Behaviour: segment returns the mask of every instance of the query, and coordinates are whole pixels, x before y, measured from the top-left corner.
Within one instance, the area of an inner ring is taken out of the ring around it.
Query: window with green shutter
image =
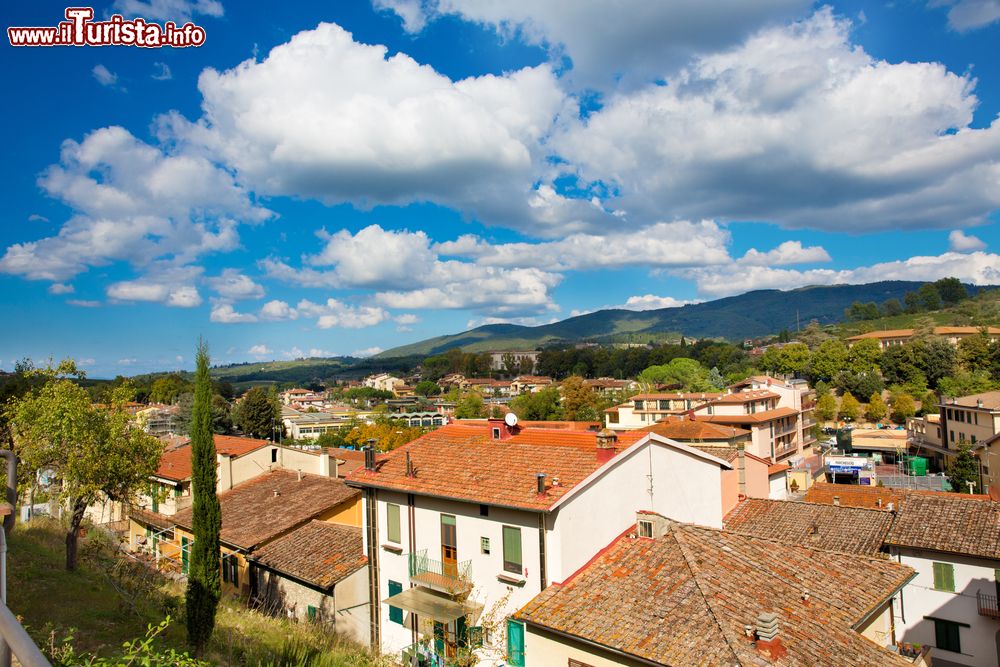
[[[954,565],[949,563],[933,562],[934,590],[953,592],[955,591],[954,576]]]
[[[525,631],[524,624],[512,619],[508,619],[507,630],[507,656],[511,667],[525,667],[524,635]]]
[[[397,544],[401,543],[400,526],[400,506],[395,504],[387,504],[387,537],[390,542]]]
[[[307,618],[309,622],[315,622],[317,617],[317,608],[312,605],[307,605]]]
[[[503,526],[503,550],[504,570],[508,572],[515,573],[520,575],[522,572],[522,555],[521,532],[520,528],[508,526]]]
[[[396,607],[389,605],[389,621],[403,625],[403,612],[402,608]],[[388,580],[388,588],[389,598],[402,592],[402,584],[391,580]]]
[[[934,619],[935,631],[935,644],[936,648],[957,653],[961,653],[960,631],[960,624],[949,621]]]

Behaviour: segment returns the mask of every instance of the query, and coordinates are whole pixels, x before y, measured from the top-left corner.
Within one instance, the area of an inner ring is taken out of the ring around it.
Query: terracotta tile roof
[[[603,426],[602,422],[595,421],[549,421],[519,420],[517,425],[522,428],[562,430],[575,431],[599,431]],[[503,420],[497,420],[491,421],[487,419],[460,419],[455,422],[466,426],[467,425],[485,426],[494,422],[498,423]]]
[[[640,430],[655,433],[662,436],[679,441],[730,440],[749,437],[751,433],[747,430],[716,424],[699,419],[695,420],[689,419],[682,420],[670,419],[657,422]]]
[[[899,508],[903,499],[902,490],[886,487],[834,484],[823,482],[818,482],[808,489],[804,497],[805,501],[813,503],[833,504],[834,496],[838,497],[841,506],[874,509],[887,509],[888,504],[893,503],[894,508]]]
[[[650,393],[638,394],[631,397],[629,401],[638,399],[642,400],[708,400],[717,398],[723,395],[721,392],[708,392],[692,393],[674,392],[672,393]],[[629,406],[631,403],[625,403],[624,406]]]
[[[847,340],[879,339],[890,338],[899,338],[912,336],[915,329],[899,329],[893,330],[874,331],[849,337]],[[960,334],[973,335],[980,331],[980,327],[962,326],[940,326],[934,328],[934,334],[939,335],[962,335]],[[1000,328],[996,327],[988,327],[988,334],[992,335],[996,335],[1000,334]]]
[[[671,523],[662,537],[647,539],[623,537],[566,582],[550,586],[515,615],[519,619],[662,665],[774,665],[744,636],[744,625],[754,625],[760,612],[776,612],[780,626],[779,637],[788,653],[777,665],[836,665],[840,666],[907,665],[907,661],[862,637],[851,627],[878,608],[913,575],[913,570],[886,559],[834,553],[696,526]],[[809,593],[808,604],[801,600],[804,591]]]
[[[176,481],[184,481],[190,479],[192,472],[190,438],[186,442],[165,450],[161,457],[155,476]],[[233,436],[215,435],[214,440],[217,453],[228,455],[235,458],[272,444],[272,441]]]
[[[807,502],[833,504],[833,497],[838,495],[841,506],[870,508],[875,509],[879,508],[878,499],[882,501],[881,509],[888,510],[888,503],[892,502],[894,509],[902,509],[907,498],[918,496],[954,498],[962,498],[970,500],[990,500],[986,494],[963,494],[926,490],[848,485],[816,482],[807,492],[804,498]]]
[[[799,412],[792,408],[783,407],[749,414],[732,415],[704,414],[700,413],[696,416],[700,420],[718,423],[743,424],[762,423],[784,417],[797,415]]]
[[[767,390],[748,390],[724,395],[712,401],[714,404],[736,404],[768,399],[773,398],[777,399],[781,397],[777,393]]]
[[[490,426],[448,424],[388,453],[373,472],[360,468],[347,478],[349,483],[465,500],[470,502],[539,510],[547,509],[598,468],[595,432],[520,427],[515,435],[503,440],[493,440]],[[647,435],[643,432],[627,431],[617,434],[617,449],[621,451]],[[536,473],[546,473],[548,489],[544,495],[537,494]],[[406,477],[405,455],[409,452],[416,473],[415,477]],[[550,486],[554,478],[561,480],[558,487]]]
[[[788,470],[792,467],[786,463],[776,463],[769,465],[768,470],[768,475],[774,475]]]
[[[973,408],[978,407],[978,401],[982,401],[984,409],[994,410],[1000,410],[1000,391],[992,391],[983,393],[966,396],[955,399],[954,404],[950,403],[943,404],[946,408],[953,405],[962,407]]]
[[[327,590],[368,563],[363,550],[362,531],[360,527],[346,526],[317,520],[313,520],[266,545],[254,553],[254,560],[271,569],[309,583]]]
[[[725,517],[724,526],[727,531],[764,538],[796,543],[825,550],[856,554],[873,555],[880,552],[885,537],[892,525],[893,514],[881,511],[810,503],[749,498],[744,501]]]
[[[1000,560],[1000,502],[989,501],[987,496],[980,498],[959,497],[955,494],[940,493],[928,494],[911,494],[907,496],[885,541],[889,544]]]
[[[285,470],[275,470],[262,474],[227,491],[218,494],[222,513],[222,527],[220,536],[223,542],[245,549],[251,549],[345,502],[358,498],[361,492],[346,485],[342,480],[306,474],[299,481],[298,473]],[[192,508],[187,508],[174,515],[175,524],[191,529]]]
[[[171,528],[174,524],[174,517],[155,512],[138,507],[129,507],[128,512],[129,518],[145,525],[156,527],[162,529]]]

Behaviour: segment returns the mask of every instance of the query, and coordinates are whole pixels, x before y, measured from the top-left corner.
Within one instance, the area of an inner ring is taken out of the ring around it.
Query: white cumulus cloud
[[[962,230],[953,230],[949,235],[949,245],[951,250],[958,252],[964,252],[982,250],[986,249],[986,244],[982,240],[975,236],[965,234]]]

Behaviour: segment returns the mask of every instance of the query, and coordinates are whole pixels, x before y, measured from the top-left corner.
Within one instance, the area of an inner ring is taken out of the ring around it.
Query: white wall
[[[894,610],[897,626],[897,640],[935,646],[935,625],[926,616],[968,624],[960,629],[961,654],[935,649],[933,653],[934,665],[954,664],[987,667],[996,667],[1000,662],[997,649],[1000,638],[1000,621],[978,615],[976,591],[995,596],[994,569],[1000,567],[1000,561],[996,561],[944,554],[921,550],[892,548],[893,558],[917,570],[917,575],[897,597]],[[933,565],[934,561],[954,564],[955,593],[934,590]]]
[[[414,515],[417,551],[426,550],[429,558],[441,561],[441,514],[455,515],[459,562],[471,561],[471,577],[475,585],[468,599],[484,606],[483,614],[474,624],[495,624],[501,628],[505,618],[525,604],[542,590],[539,567],[538,513],[490,506],[487,517],[480,516],[480,505],[416,495]],[[382,600],[388,597],[388,580],[401,583],[404,591],[410,587],[408,564],[409,538],[407,497],[405,493],[378,491],[379,571],[379,593]],[[505,574],[503,567],[503,529],[504,525],[521,527],[522,559],[524,584],[520,586],[509,585],[497,579],[497,575]],[[389,653],[398,651],[411,644],[410,614],[404,612],[403,625],[389,621],[388,605],[379,603],[383,651]],[[390,502],[400,505],[400,554],[382,547],[388,543],[387,524],[387,506]],[[488,555],[481,552],[481,537],[490,538],[490,551]],[[498,632],[494,635],[500,640],[503,636]]]
[[[644,445],[613,459],[610,468],[584,488],[576,487],[575,494],[559,508],[553,523],[553,534],[548,541],[549,562],[548,583],[563,581],[634,523],[636,510],[652,510],[674,520],[718,528],[722,527],[722,494],[720,464],[651,440],[649,445]]]
[[[588,646],[580,642],[576,642],[528,625],[525,632],[525,667],[547,667],[567,665],[570,658],[594,667],[639,666],[645,664],[605,651]]]
[[[787,486],[788,482],[786,473],[770,475],[769,480],[769,498],[776,500],[783,500],[787,499]]]

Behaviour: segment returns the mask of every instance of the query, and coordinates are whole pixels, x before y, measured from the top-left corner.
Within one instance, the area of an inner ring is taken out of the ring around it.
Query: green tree
[[[220,434],[227,434],[231,432],[233,427],[233,423],[231,411],[231,407],[228,400],[217,394],[212,397],[211,408],[212,426],[213,433]]]
[[[549,387],[538,392],[522,394],[511,401],[511,409],[522,419],[544,421],[558,420],[562,418],[563,414],[560,402],[560,391],[554,387]]]
[[[882,356],[882,350],[879,341],[872,339],[862,339],[850,347],[847,354],[847,369],[854,373],[870,373],[879,371],[879,366]]]
[[[960,371],[952,375],[941,378],[938,383],[938,391],[946,397],[959,397],[992,391],[998,388],[998,383],[991,379],[988,373],[984,371],[969,372],[965,371]]]
[[[585,384],[583,377],[573,375],[569,377],[561,383],[560,389],[562,398],[561,402],[565,418],[571,420],[579,420],[592,417],[596,412],[596,408],[598,401],[596,394]]]
[[[959,362],[965,370],[972,372],[979,371],[989,371],[991,359],[991,340],[987,331],[982,330],[975,335],[959,339],[957,353]]]
[[[128,383],[117,386],[109,394],[107,407],[94,406],[86,390],[73,380],[85,377],[68,358],[54,368],[50,367],[31,372],[41,382],[21,397],[12,400],[4,411],[11,426],[15,452],[26,470],[33,471],[52,469],[62,483],[57,498],[71,509],[69,524],[66,536],[66,568],[71,571],[76,569],[79,530],[88,506],[104,498],[129,504],[155,471],[162,451],[162,442],[139,429],[125,405],[133,398],[133,390]]]
[[[837,411],[837,402],[831,393],[824,393],[818,397],[814,413],[818,421],[830,421],[835,418]]]
[[[829,381],[835,377],[837,373],[846,367],[848,354],[846,346],[840,340],[826,340],[813,353],[807,372],[811,380],[816,381],[820,380]]]
[[[978,463],[971,450],[971,445],[967,443],[959,443],[954,462],[948,467],[948,479],[953,491],[957,493],[969,493],[969,481],[974,483],[973,490],[979,482],[979,468]]]
[[[479,418],[485,416],[485,410],[483,398],[478,392],[472,391],[462,395],[456,403],[455,417],[460,419]]]
[[[765,370],[782,375],[796,375],[802,373],[808,366],[810,359],[810,352],[808,346],[803,343],[797,342],[778,347],[774,346],[768,348],[761,359],[762,366]]]
[[[441,389],[435,382],[428,380],[423,380],[415,385],[414,389],[414,393],[420,396],[428,397],[440,395]]]
[[[968,298],[968,293],[965,287],[958,278],[952,277],[947,277],[939,280],[933,283],[940,298],[944,305],[955,305]]]
[[[880,422],[887,414],[888,410],[887,406],[880,393],[873,393],[870,398],[866,410],[866,415],[869,420],[873,422]]]
[[[671,359],[667,364],[649,366],[638,375],[638,381],[651,385],[662,384],[679,384],[683,390],[698,392],[711,390],[711,385],[708,380],[708,374],[706,370],[699,362],[694,359],[683,357]]]
[[[807,325],[801,332],[796,335],[797,339],[808,346],[810,350],[815,350],[824,342],[833,338],[830,334],[824,331],[817,320],[813,319]]]
[[[893,401],[891,415],[892,420],[897,424],[901,424],[905,423],[906,419],[913,417],[916,413],[915,403],[912,397],[908,394],[904,393],[896,396]]]
[[[349,445],[353,445],[359,448],[366,445],[369,441],[374,440],[377,451],[389,451],[408,443],[423,435],[424,431],[418,427],[412,427],[400,420],[384,418],[377,420],[373,423],[365,423],[356,425],[345,437],[345,442]]]
[[[854,396],[849,392],[845,392],[841,398],[839,412],[839,417],[845,420],[856,421],[861,417],[861,408],[860,404]]]
[[[904,299],[905,308],[907,313],[916,313],[920,311],[922,306],[920,297],[917,292],[910,291],[905,294]]]
[[[885,301],[882,305],[882,311],[885,316],[890,317],[902,314],[903,308],[898,299],[893,298]]]
[[[938,290],[933,283],[926,283],[918,289],[917,294],[921,308],[928,311],[941,309],[942,304],[942,300]]]
[[[918,365],[917,356],[912,345],[908,344],[890,347],[882,354],[881,368],[884,379],[889,385],[911,385],[926,384],[926,379]]]
[[[262,387],[253,387],[244,394],[236,409],[235,420],[238,427],[248,436],[258,438],[269,438],[277,427],[281,426],[281,413],[280,402]]]
[[[195,392],[191,429],[192,490],[193,494],[192,525],[194,539],[190,555],[185,609],[188,641],[197,653],[201,652],[212,635],[217,607],[221,595],[220,572],[220,546],[221,510],[217,494],[217,457],[212,428],[211,400],[212,396],[208,349],[204,341],[199,341],[196,357]]]
[[[913,348],[914,358],[917,367],[923,375],[931,388],[935,388],[939,380],[943,377],[954,374],[957,369],[957,357],[955,348],[946,340],[936,337],[932,337],[922,340],[918,340],[908,344]]]
[[[720,390],[724,389],[726,385],[726,381],[717,366],[713,366],[709,372],[708,379],[709,384],[714,388],[712,389]]]

